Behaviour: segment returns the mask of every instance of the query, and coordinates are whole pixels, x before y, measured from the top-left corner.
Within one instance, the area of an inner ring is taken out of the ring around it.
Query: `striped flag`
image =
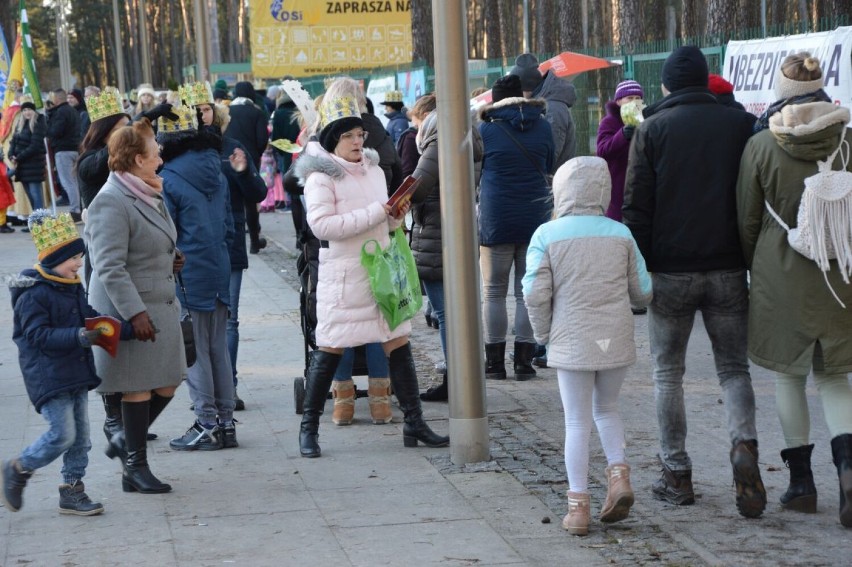
[[[11,63],[11,59],[9,54],[4,32],[0,25],[0,100],[4,100]]]
[[[20,0],[20,26],[19,35],[23,38],[22,45],[22,52],[23,86],[24,93],[30,95],[36,108],[39,109],[43,107],[40,89],[36,75],[32,49],[32,42],[29,29],[29,24],[25,4],[25,0]]]
[[[5,95],[3,105],[4,110],[10,106],[14,101],[15,93],[22,88],[23,82],[22,55],[22,44],[20,32],[18,33],[11,61],[6,83]]]

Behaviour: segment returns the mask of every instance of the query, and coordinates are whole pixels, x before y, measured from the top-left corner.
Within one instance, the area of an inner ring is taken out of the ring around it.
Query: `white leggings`
[[[625,463],[624,446],[624,427],[618,408],[618,397],[628,369],[623,367],[615,369],[596,371],[574,371],[557,369],[557,376],[565,417],[565,463],[570,492],[588,492],[589,441],[593,418],[609,465]]]
[[[787,448],[793,448],[809,444],[810,418],[806,390],[807,375],[801,376],[778,373],[776,379],[776,405]],[[814,381],[820,396],[829,432],[832,438],[845,433],[852,433],[852,388],[846,373],[828,374],[818,371],[813,371]]]

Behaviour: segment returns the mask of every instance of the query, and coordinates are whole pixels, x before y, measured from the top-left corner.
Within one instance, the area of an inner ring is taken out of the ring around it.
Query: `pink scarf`
[[[128,172],[124,172],[114,171],[113,174],[138,198],[162,215],[162,201],[161,194],[163,189],[162,184],[162,179],[157,176],[153,179],[146,180]]]

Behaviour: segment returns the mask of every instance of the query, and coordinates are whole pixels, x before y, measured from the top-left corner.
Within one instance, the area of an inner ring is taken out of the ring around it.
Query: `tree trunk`
[[[485,25],[486,47],[485,55],[487,59],[496,59],[502,57],[502,46],[499,11],[499,0],[485,0]]]
[[[556,51],[558,47],[555,40],[555,30],[553,25],[555,16],[554,6],[552,0],[536,0],[535,5],[535,27],[536,47],[534,51],[541,53],[548,53]]]
[[[840,17],[845,16],[848,18],[852,16],[852,0],[828,0],[827,4],[829,4],[823,13],[823,17],[832,17],[835,24],[835,27],[840,24]],[[848,19],[845,25],[849,25]]]
[[[709,0],[707,7],[707,35],[714,38],[718,41],[723,41],[737,26],[736,18],[738,10],[737,0]],[[752,4],[760,5],[752,1]]]
[[[222,59],[220,44],[219,19],[218,16],[218,6],[216,0],[203,0],[207,2],[208,14],[208,19],[210,44],[208,47],[208,60],[210,64],[221,63]]]
[[[642,6],[641,0],[612,0],[612,11],[613,43],[621,47],[623,53],[630,54],[634,52],[637,46],[644,38]]]
[[[413,60],[425,62],[429,66],[434,68],[434,48],[431,0],[411,0],[411,7]],[[466,56],[466,54],[459,54],[459,56]]]
[[[701,35],[700,26],[700,2],[697,0],[682,0],[683,11],[682,12],[682,38],[686,41],[693,40]]]
[[[808,1],[806,0],[798,0],[797,12],[799,25],[799,30],[803,32],[807,30],[809,26]]]
[[[564,0],[559,3],[560,51],[578,50],[584,48],[583,41],[582,16],[580,0]]]
[[[737,20],[734,27],[730,31],[737,29],[742,30],[754,30],[760,27],[761,23],[761,8],[760,3],[753,0],[739,0],[739,5],[736,9],[737,16]],[[710,15],[708,9],[708,19]]]
[[[521,49],[518,33],[520,26],[518,19],[517,3],[511,0],[499,0],[498,8],[499,12],[501,43],[501,48],[503,57],[510,59],[512,54],[520,53]]]

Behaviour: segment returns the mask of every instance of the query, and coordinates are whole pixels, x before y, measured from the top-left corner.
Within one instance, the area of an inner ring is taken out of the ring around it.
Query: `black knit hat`
[[[21,109],[21,110],[30,109],[34,111],[36,110],[36,105],[32,102],[26,101],[28,102],[25,102],[20,105]]]
[[[330,123],[321,130],[319,137],[319,141],[322,147],[330,153],[333,153],[337,145],[341,135],[355,128],[359,127],[363,128],[363,120],[359,117],[348,116],[334,121]]]
[[[492,102],[496,103],[502,99],[514,97],[523,97],[523,92],[521,80],[517,75],[513,75],[509,74],[500,78],[492,85]]]
[[[709,72],[706,58],[699,48],[694,46],[684,46],[673,51],[665,61],[662,72],[662,83],[671,93],[689,87],[707,87]]]
[[[520,78],[523,91],[527,91],[532,92],[539,86],[543,78],[538,68],[540,64],[534,54],[525,53],[518,56],[515,61],[515,66],[511,69],[509,73]]]

